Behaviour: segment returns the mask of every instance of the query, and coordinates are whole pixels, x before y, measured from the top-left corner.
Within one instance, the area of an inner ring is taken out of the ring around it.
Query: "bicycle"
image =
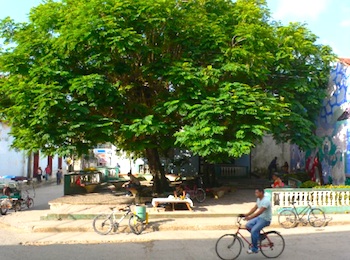
[[[112,230],[115,232],[117,231],[121,222],[130,214],[129,223],[130,230],[137,235],[141,234],[145,227],[145,225],[144,220],[143,220],[138,216],[132,212],[129,204],[126,208],[120,209],[119,210],[119,211],[123,211],[125,212],[123,216],[118,220],[117,220],[115,215],[116,213],[116,209],[115,207],[111,207],[112,212],[108,215],[104,214],[101,214],[95,217],[93,221],[93,227],[95,232],[101,235],[105,235],[109,234]]]
[[[185,186],[185,192],[189,194],[191,199],[195,198],[197,201],[197,202],[201,203],[205,201],[206,197],[206,193],[204,189],[202,188],[203,186],[203,181],[201,176],[198,176],[196,181],[197,183],[193,185],[193,186],[192,190],[189,186]]]
[[[233,234],[226,234],[222,236],[217,240],[215,248],[217,256],[221,259],[226,260],[232,260],[238,258],[244,246],[244,242],[246,242],[250,248],[253,245],[242,235],[241,230],[246,230],[248,229],[242,226],[241,221],[245,216],[241,214],[237,218],[238,230]],[[266,232],[263,230],[261,230],[260,237],[258,244],[259,251],[267,258],[276,258],[282,254],[285,247],[285,243],[284,239],[280,233],[276,231],[270,231]]]
[[[28,190],[25,190],[26,194],[27,195],[23,198],[19,199],[19,200],[21,204],[21,208],[18,210],[20,210],[25,207],[27,207],[29,209],[33,207],[34,206],[34,202],[33,198],[30,197]]]
[[[286,208],[279,212],[278,217],[278,221],[280,225],[284,228],[291,228],[296,227],[298,223],[302,223],[303,225],[307,225],[307,223],[314,227],[319,227],[323,226],[326,222],[326,218],[324,212],[319,208],[312,207],[308,201],[308,207],[304,207],[299,213],[295,206],[296,201],[291,202],[294,208]],[[303,218],[307,215],[307,220]]]

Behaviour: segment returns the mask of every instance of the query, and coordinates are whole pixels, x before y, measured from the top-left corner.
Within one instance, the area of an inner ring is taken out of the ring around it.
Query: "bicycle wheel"
[[[235,234],[225,234],[217,240],[215,248],[217,256],[221,259],[226,260],[230,260],[237,259],[239,256],[241,252],[242,248],[242,242],[240,238]]]
[[[132,214],[129,219],[129,226],[132,232],[137,235],[141,234],[142,232],[145,228],[145,224],[143,220],[141,218],[134,214]]]
[[[34,200],[32,198],[28,198],[26,202],[27,208],[29,209],[33,207],[34,205]]]
[[[312,208],[314,209],[311,209],[308,215],[308,222],[309,222],[311,226],[316,227],[320,227],[324,225],[326,221],[325,215],[323,211],[321,209],[317,208]]]
[[[6,207],[1,207],[1,212],[0,210],[1,214],[2,215],[6,215],[8,210]]]
[[[259,242],[259,247],[261,252],[265,257],[270,258],[276,258],[281,255],[284,250],[285,246],[285,242],[283,237],[278,232],[274,231],[270,231],[265,233],[262,235],[262,239]]]
[[[95,232],[101,235],[106,235],[112,231],[113,226],[112,215],[110,215],[106,216],[105,214],[101,214],[97,216],[96,216],[93,221],[93,227]]]
[[[297,218],[296,213],[289,209],[284,209],[286,210],[282,210],[278,215],[278,221],[280,225],[284,228],[292,228],[296,226],[297,224]]]
[[[22,207],[21,206],[21,202],[17,200],[18,201],[14,201],[13,204],[13,208],[15,212],[20,211],[21,211]]]
[[[198,202],[201,203],[205,201],[206,197],[206,193],[202,188],[198,188],[196,193],[196,197],[195,197]]]

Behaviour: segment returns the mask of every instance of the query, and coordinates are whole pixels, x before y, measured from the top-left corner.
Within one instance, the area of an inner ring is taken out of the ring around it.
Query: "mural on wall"
[[[304,171],[305,169],[305,151],[301,150],[297,145],[293,144],[290,146],[291,152],[290,168],[291,172],[293,172]]]
[[[348,64],[342,60],[339,61],[331,72],[329,84],[327,92],[327,97],[324,101],[318,121],[318,126],[316,134],[324,140],[321,148],[311,151],[306,162],[306,168],[312,168],[312,161],[318,156],[318,163],[321,163],[322,167],[322,177],[325,184],[331,183],[335,185],[341,185],[345,184],[346,178],[346,174],[350,174],[350,169],[348,169],[350,158],[348,151],[350,152],[350,142],[348,141],[350,136],[347,117],[346,114],[348,110],[350,98],[350,92],[348,92],[348,87],[350,84],[350,71],[349,62]]]

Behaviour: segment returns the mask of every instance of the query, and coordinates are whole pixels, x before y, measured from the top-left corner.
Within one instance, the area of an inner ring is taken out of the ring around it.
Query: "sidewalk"
[[[84,195],[66,196],[50,202],[51,206],[51,210],[29,210],[18,212],[11,212],[8,215],[0,217],[0,223],[10,227],[24,231],[33,232],[93,232],[92,223],[92,218],[98,214],[110,212],[110,207],[130,203],[130,198],[123,197],[110,194],[88,194]],[[146,208],[149,214],[149,222],[146,231],[211,230],[231,230],[235,228],[236,218],[237,214],[248,212],[255,204],[254,190],[239,190],[230,193],[219,199],[209,198],[202,204],[196,203],[193,212],[185,210],[172,211],[156,210],[150,207]],[[350,224],[350,219],[348,214],[328,214],[326,218],[332,218],[328,225],[341,225]],[[117,232],[129,232],[128,227],[128,219],[125,219]],[[278,220],[274,215],[271,225],[272,228],[279,227]],[[296,228],[301,228],[301,224]]]

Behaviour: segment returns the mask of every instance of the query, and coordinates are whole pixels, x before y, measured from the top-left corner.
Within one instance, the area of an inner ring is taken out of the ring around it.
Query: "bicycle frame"
[[[111,209],[113,210],[110,216],[111,218],[112,216],[113,223],[119,225],[131,212],[131,211],[130,207],[127,207],[127,209],[122,217],[118,219],[116,217],[116,212],[117,214],[116,208]]]
[[[293,203],[293,210],[296,215],[297,215],[298,219],[298,221],[299,221],[309,213],[312,208],[309,202],[308,201],[308,206],[307,206],[303,208],[302,209],[299,213],[296,207],[295,208],[295,203]]]
[[[242,218],[238,218],[237,223],[238,224],[238,228],[235,234],[235,235],[241,239],[242,245],[243,246],[244,246],[243,241],[245,241],[248,245],[248,247],[251,247],[252,245],[252,243],[248,241],[248,240],[241,232],[241,230],[245,230],[250,233],[250,232],[246,227],[242,227],[242,224],[240,222]],[[267,235],[266,238],[268,242],[264,247],[265,247],[270,246],[271,242]],[[266,233],[263,228],[260,233],[260,235],[265,235]],[[258,246],[260,250],[262,246],[263,247],[260,243]],[[235,241],[232,242],[232,243],[233,244]]]

